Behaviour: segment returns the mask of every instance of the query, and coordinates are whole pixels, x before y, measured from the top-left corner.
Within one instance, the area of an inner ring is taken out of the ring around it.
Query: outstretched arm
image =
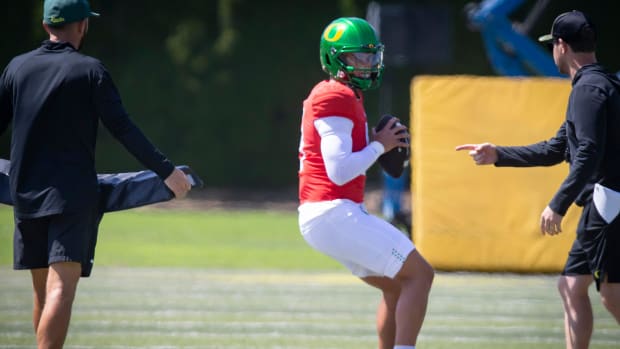
[[[102,122],[115,138],[120,141],[129,152],[139,161],[145,166],[155,172],[160,178],[164,179],[165,183],[174,193],[177,198],[181,198],[185,196],[191,187],[191,185],[183,172],[175,168],[171,161],[166,158],[147,138],[135,124],[130,119],[121,102],[120,96],[107,71],[102,67],[94,87],[94,100],[100,117]]]
[[[455,150],[469,150],[469,153],[478,165],[482,165],[493,164],[499,167],[521,167],[544,166],[549,166],[557,164],[565,160],[567,145],[565,124],[562,124],[555,136],[548,140],[525,146],[497,146],[491,143],[471,144],[458,145]]]
[[[515,167],[536,166],[547,166],[556,164],[562,161],[566,158],[567,143],[565,123],[563,123],[555,136],[547,141],[541,142],[527,146],[513,147],[499,147],[491,143],[473,144],[466,144],[455,147],[457,151],[462,150],[469,150],[469,153],[478,165],[484,165],[493,164],[497,166],[511,166]],[[565,210],[551,208],[554,199],[552,203],[543,210],[540,220],[540,227],[542,234],[554,235],[561,232],[561,224]]]

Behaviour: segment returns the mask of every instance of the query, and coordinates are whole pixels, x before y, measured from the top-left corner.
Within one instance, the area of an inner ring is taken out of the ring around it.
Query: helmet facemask
[[[376,88],[380,85],[382,74],[384,68],[383,63],[383,46],[366,49],[362,51],[351,51],[347,52],[346,50],[336,57],[336,61],[340,68],[335,78],[340,81],[351,85],[361,90],[366,90]]]

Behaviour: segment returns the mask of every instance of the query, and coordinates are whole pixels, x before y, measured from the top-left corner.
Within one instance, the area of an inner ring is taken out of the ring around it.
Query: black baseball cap
[[[594,25],[582,12],[575,10],[563,13],[557,16],[554,21],[551,28],[551,33],[539,37],[537,41],[547,43],[554,39],[561,38],[568,43],[578,41],[581,37],[584,28],[589,28],[594,32]]]

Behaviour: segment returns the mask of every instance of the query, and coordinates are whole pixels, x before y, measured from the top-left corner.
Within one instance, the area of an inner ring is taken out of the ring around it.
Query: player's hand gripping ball
[[[408,164],[410,156],[409,147],[396,147],[391,150],[381,155],[378,159],[378,161],[383,170],[392,177],[397,178],[401,176]],[[387,114],[382,116],[375,128],[378,133],[394,116]],[[409,136],[402,138],[403,141],[409,144]],[[400,125],[397,121],[393,126]],[[398,133],[406,133],[404,130]]]

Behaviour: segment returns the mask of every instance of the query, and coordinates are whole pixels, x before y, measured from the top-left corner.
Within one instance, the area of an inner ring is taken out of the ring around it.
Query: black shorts
[[[565,266],[562,275],[592,275],[596,283],[598,290],[602,281],[606,278],[609,283],[620,283],[620,215],[614,219],[611,223],[607,224],[597,211],[592,201],[590,201],[584,206],[580,220],[577,229],[577,236],[571,249]]]
[[[30,219],[21,219],[15,216],[14,245],[14,269],[18,270],[25,269],[46,268],[51,264],[59,262],[79,262],[82,266],[82,276],[89,276],[93,265],[98,226],[101,216],[95,209],[72,213],[65,213]]]

